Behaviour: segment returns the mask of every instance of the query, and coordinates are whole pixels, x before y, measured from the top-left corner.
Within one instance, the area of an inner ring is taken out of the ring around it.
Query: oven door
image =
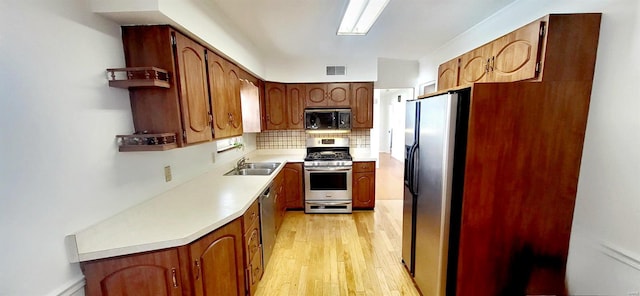
[[[305,200],[310,201],[352,201],[352,166],[347,166],[345,167],[305,167]]]

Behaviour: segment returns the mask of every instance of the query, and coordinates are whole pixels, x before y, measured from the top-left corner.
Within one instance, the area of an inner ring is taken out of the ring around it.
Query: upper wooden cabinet
[[[305,98],[305,93],[306,89],[304,84],[287,84],[286,87],[287,125],[287,129],[293,130],[298,129],[304,129],[304,120]]]
[[[214,134],[215,138],[224,138],[241,135],[242,133],[242,114],[240,92],[241,87],[238,67],[212,52],[208,52],[207,57],[207,62],[209,74],[209,88],[211,92],[211,101],[213,118]]]
[[[514,31],[466,53],[450,61],[440,65],[438,73],[438,90],[460,86],[464,86],[479,82],[547,81],[559,81],[588,80],[592,78],[592,73],[595,65],[592,61],[593,52],[584,49],[597,47],[599,27],[599,14],[551,14],[524,26]],[[454,82],[455,65],[454,61],[460,59],[458,68],[459,76],[458,82]]]
[[[265,108],[266,116],[265,114],[266,128],[268,130],[280,130],[287,129],[287,109],[286,88],[285,84],[280,83],[266,82],[265,85]]]
[[[267,82],[265,85],[265,94],[266,130],[283,130],[288,129],[293,130],[300,129],[304,129],[305,88],[305,84],[285,84],[281,83]]]
[[[265,93],[265,118],[267,130],[299,130],[304,129],[304,108],[352,108],[352,129],[373,128],[373,82],[345,83],[320,83],[290,84],[267,82],[264,89]]]
[[[521,28],[467,53],[460,57],[460,85],[466,85],[477,82],[507,82],[532,79],[537,77],[539,66],[538,53],[540,49],[539,45],[542,38],[546,22],[541,19],[531,23]]]
[[[446,89],[452,88],[458,85],[459,71],[459,65],[460,59],[456,58],[444,63],[439,66],[438,71],[437,89],[438,91]]]
[[[134,126],[137,132],[160,133],[168,132],[177,134],[178,147],[190,144],[212,140],[209,109],[210,108],[206,74],[205,48],[168,26],[124,26],[122,30],[122,34],[125,58],[127,67],[140,67],[153,66],[165,69],[169,72],[170,88],[141,88],[129,89]]]
[[[373,128],[373,82],[367,82],[365,83],[351,83],[351,98],[352,120],[351,124],[353,129],[366,128]]]
[[[312,83],[310,84],[306,84],[307,93],[305,102],[307,107],[350,107],[350,102],[349,96],[350,92],[350,83]]]

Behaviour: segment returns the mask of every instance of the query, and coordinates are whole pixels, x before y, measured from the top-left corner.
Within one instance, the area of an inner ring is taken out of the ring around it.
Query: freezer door
[[[418,174],[415,227],[415,258],[414,275],[416,283],[423,295],[445,295],[447,253],[451,180],[457,99],[457,94],[447,94],[421,100],[420,107],[419,138],[418,136],[419,147],[417,155],[419,172]]]
[[[410,274],[413,274],[415,240],[415,206],[414,208],[415,200],[415,164],[415,153],[417,152],[416,131],[417,128],[416,123],[419,119],[418,108],[419,103],[416,101],[408,101],[406,106],[405,145],[404,174],[404,190],[403,213],[402,236],[402,260]]]

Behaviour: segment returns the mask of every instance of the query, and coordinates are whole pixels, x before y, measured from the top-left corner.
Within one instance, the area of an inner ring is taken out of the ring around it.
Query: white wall
[[[373,58],[364,57],[346,60],[329,57],[318,57],[312,60],[293,57],[279,58],[281,57],[268,57],[265,61],[265,79],[270,81],[285,82],[325,82],[329,81],[342,82],[369,81],[376,81],[378,72],[377,67],[377,60]],[[330,76],[326,75],[326,66],[346,66],[346,75],[340,75]]]
[[[380,140],[379,152],[391,153],[391,156],[399,160],[404,161],[404,137],[406,105],[406,100],[413,99],[414,88],[405,88],[401,89],[386,89],[378,90],[380,94],[379,106],[380,110],[379,120],[380,124],[379,128],[373,132],[379,134]],[[398,103],[398,96],[402,98]],[[393,142],[391,150],[388,148]],[[393,131],[390,135],[388,131]]]
[[[382,58],[378,58],[378,78],[374,86],[375,88],[384,89],[393,89],[411,87],[415,86],[417,82],[416,78],[418,75],[419,65],[418,61]]]
[[[602,22],[593,90],[583,155],[572,233],[568,267],[568,278],[571,295],[627,295],[631,292],[640,291],[640,237],[638,230],[640,223],[640,188],[638,184],[638,169],[640,165],[640,120],[637,114],[640,107],[636,87],[639,77],[640,61],[638,55],[640,51],[640,6],[638,0],[519,0],[442,47],[437,51],[420,60],[420,82],[435,79],[437,68],[439,64],[521,26],[548,13],[577,12],[603,12]]]
[[[119,25],[91,12],[87,0],[26,0],[22,1],[0,1],[0,126],[0,138],[4,141],[0,148],[0,253],[3,270],[0,274],[0,295],[57,295],[83,279],[78,264],[68,264],[64,244],[64,237],[180,184],[225,162],[232,161],[255,148],[255,135],[246,136],[247,150],[222,153],[212,164],[212,155],[216,146],[214,142],[170,151],[118,153],[114,135],[131,133],[133,129],[127,90],[107,87],[105,68],[124,66]],[[164,165],[172,165],[173,181],[165,183],[163,173]]]
[[[90,4],[90,9],[121,24],[170,24],[190,36],[200,39],[210,47],[215,49],[250,72],[260,77],[264,77],[265,71],[262,55],[247,38],[235,28],[229,25],[230,20],[216,9],[206,0],[88,0]]]

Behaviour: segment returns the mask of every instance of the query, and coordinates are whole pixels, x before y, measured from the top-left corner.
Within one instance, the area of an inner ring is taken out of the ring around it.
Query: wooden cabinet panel
[[[278,233],[283,221],[285,213],[286,207],[286,199],[284,187],[284,171],[280,171],[274,180],[272,190],[275,190],[274,201],[275,210],[274,208],[275,230],[276,234]]]
[[[326,106],[331,107],[349,107],[351,103],[349,98],[350,92],[350,83],[330,83],[326,85],[327,93],[327,101]]]
[[[303,173],[303,167],[302,163],[287,163],[283,169],[284,175],[284,191],[287,209],[304,209],[303,199],[304,201]]]
[[[375,207],[375,162],[353,162],[353,183],[352,187],[353,205],[353,209],[370,209]]]
[[[281,83],[265,82],[265,95],[266,129],[269,130],[282,130],[287,128],[287,113],[286,88],[284,84]]]
[[[187,142],[192,143],[211,140],[211,127],[209,121],[209,99],[207,87],[206,76],[205,50],[202,46],[188,38],[178,33],[174,33],[176,42],[176,58],[178,65],[178,75],[180,79],[180,97],[183,121],[185,125],[186,137]]]
[[[80,263],[86,279],[85,293],[89,296],[104,295],[131,295],[152,296],[167,295],[175,296],[182,295],[178,252],[174,249],[158,251]]]
[[[459,62],[460,62],[459,58],[456,58],[442,64],[438,67],[438,71],[437,90],[439,91],[451,88],[458,86],[459,66]]]
[[[287,123],[287,129],[292,130],[300,129],[304,129],[304,119],[305,97],[305,93],[306,89],[304,84],[286,84],[286,93]]]
[[[168,26],[123,26],[122,31],[123,47],[127,67],[144,67],[153,66],[168,70],[170,88],[137,88],[129,90],[134,125],[136,132],[162,133],[167,132],[176,134],[178,146],[182,147],[189,144],[211,140],[211,128],[209,124],[209,111],[208,94],[206,86],[206,76],[204,60],[204,48]],[[171,36],[176,36],[174,48]]]
[[[227,77],[226,84],[227,82],[228,99],[229,103],[227,109],[229,121],[229,128],[228,132],[221,136],[215,138],[229,137],[242,135],[243,132],[242,127],[242,116],[241,99],[240,95],[241,91],[241,85],[239,73],[239,68],[233,64],[227,61],[226,63],[227,71]]]
[[[207,56],[207,62],[209,74],[209,87],[211,94],[214,134],[217,139],[241,135],[242,133],[242,115],[240,93],[241,84],[239,78],[239,68],[212,52],[209,52]]]
[[[479,82],[509,82],[532,79],[536,78],[539,72],[540,51],[543,28],[546,23],[542,20],[538,20],[482,46],[468,52],[459,57],[459,85],[469,85]],[[453,71],[451,71],[453,60],[443,64],[439,68],[438,90],[447,89],[439,85],[442,84],[451,87],[450,79],[453,79]]]
[[[353,129],[366,128],[373,128],[373,83],[368,82],[366,83],[352,83],[350,87],[351,91],[352,126]]]
[[[542,27],[544,23],[540,21],[536,21],[525,26],[498,39],[492,42],[492,55],[489,69],[492,75],[491,82],[507,82],[531,79],[536,77],[538,73],[537,69],[539,45],[541,37]]]
[[[488,61],[491,56],[491,52],[492,46],[489,44],[468,52],[460,56],[459,85],[470,85],[477,82],[484,82],[488,81],[489,72],[488,71]]]
[[[256,290],[257,290],[257,286],[263,274],[264,270],[262,259],[262,251],[256,252],[256,256],[252,259],[248,265],[247,269],[247,273],[248,279],[247,279],[249,295],[254,295]]]
[[[306,84],[306,88],[307,94],[305,98],[306,99],[305,103],[306,107],[327,107],[327,95],[326,84]]]
[[[192,277],[195,294],[199,296],[228,295],[241,296],[245,295],[245,277],[243,255],[243,241],[241,220],[237,219],[203,237],[189,245],[192,273]]]

